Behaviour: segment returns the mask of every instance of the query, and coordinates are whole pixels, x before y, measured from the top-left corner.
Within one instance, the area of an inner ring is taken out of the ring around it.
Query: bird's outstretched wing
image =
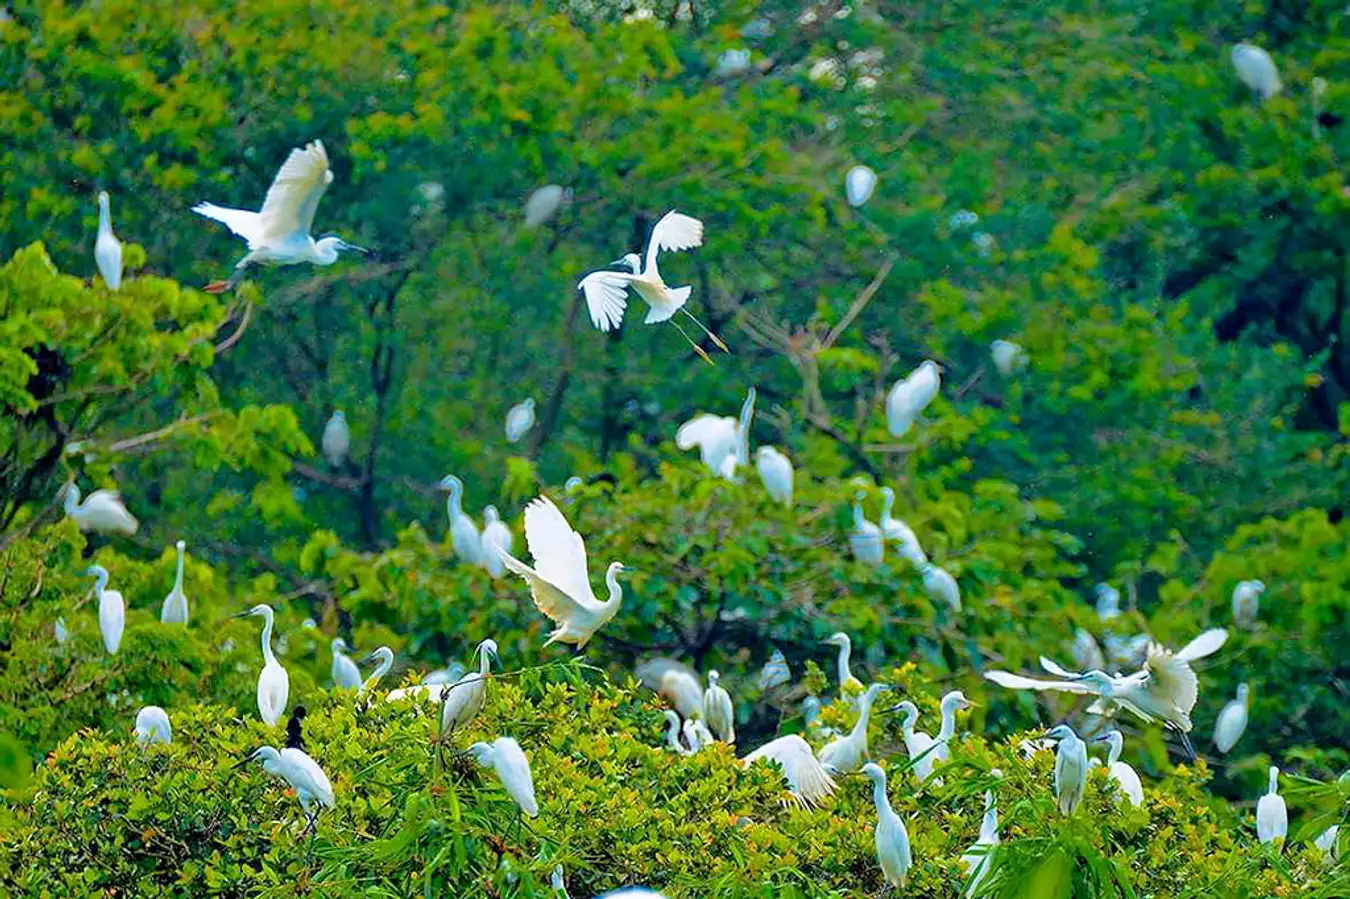
[[[1175,658],[1188,663],[1211,655],[1224,645],[1228,636],[1227,630],[1222,628],[1215,628],[1203,632],[1175,654]]]
[[[1150,677],[1149,692],[1167,698],[1187,716],[1194,707],[1198,694],[1198,679],[1186,661],[1157,643],[1150,643],[1145,666]]]
[[[534,560],[534,570],[538,575],[564,593],[581,607],[593,609],[601,605],[596,598],[588,578],[588,561],[583,539],[569,524],[558,508],[546,497],[540,496],[527,505],[524,513],[526,542]]]
[[[524,564],[502,548],[495,548],[506,568],[526,580],[530,587],[534,604],[541,612],[561,627],[587,610],[580,603],[529,566]]]
[[[256,212],[219,206],[205,201],[193,207],[192,211],[225,224],[233,233],[245,239],[252,249],[264,236],[261,216]]]
[[[600,270],[587,275],[577,286],[582,290],[586,299],[589,314],[593,324],[597,329],[607,332],[619,327],[622,321],[626,308],[628,286],[633,276],[625,273]]]
[[[760,759],[770,759],[780,766],[794,796],[802,806],[812,807],[835,791],[836,785],[829,773],[813,754],[809,745],[799,735],[790,735],[773,740],[746,756],[742,761],[744,767],[748,767]]]
[[[263,236],[272,239],[283,238],[296,232],[309,233],[319,200],[333,179],[323,142],[315,140],[302,149],[293,149],[270,186],[260,213]]]
[[[985,672],[985,678],[1001,686],[1016,689],[1053,690],[1085,695],[1091,694],[1095,692],[1090,686],[1084,683],[1075,681],[1053,681],[1027,677],[1008,672],[995,670]]]
[[[1052,660],[1042,655],[1039,659],[1041,667],[1047,672],[1058,677],[1067,678],[1074,678],[1079,676],[1080,672],[1073,672],[1065,669]]]
[[[664,215],[654,227],[647,247],[646,271],[655,271],[658,252],[662,250],[677,251],[684,251],[701,245],[703,240],[703,225],[701,221],[672,210]]]

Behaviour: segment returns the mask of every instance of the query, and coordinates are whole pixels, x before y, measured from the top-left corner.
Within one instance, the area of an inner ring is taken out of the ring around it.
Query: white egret
[[[1256,623],[1260,606],[1260,598],[1267,586],[1260,580],[1245,580],[1238,583],[1234,589],[1231,600],[1232,614],[1235,625],[1240,628],[1251,629]]]
[[[791,671],[785,656],[779,649],[774,648],[768,661],[762,666],[757,679],[757,686],[762,691],[768,691],[789,683],[791,679]]]
[[[1093,588],[1096,601],[1095,608],[1100,620],[1106,622],[1120,615],[1120,592],[1107,583],[1099,583]]]
[[[146,706],[139,710],[135,723],[135,732],[138,743],[142,745],[157,743],[167,744],[172,742],[172,729],[170,721],[164,709],[158,706]]]
[[[813,694],[809,694],[802,700],[801,707],[803,720],[808,730],[814,730],[817,725],[822,706],[819,697]]]
[[[663,715],[667,723],[666,737],[669,748],[681,755],[691,755],[696,751],[681,741],[682,726],[679,714],[670,709],[663,709]]]
[[[511,530],[500,519],[496,506],[490,505],[484,508],[484,525],[480,540],[484,566],[494,578],[501,578],[505,572],[505,565],[502,559],[502,553],[509,554],[513,548],[513,538]]]
[[[509,554],[502,554],[506,567],[527,581],[536,607],[557,625],[544,645],[560,642],[574,644],[577,650],[583,649],[599,628],[615,616],[622,600],[622,590],[618,583],[618,574],[630,570],[617,561],[608,566],[605,580],[610,595],[603,603],[596,598],[590,583],[584,542],[550,499],[541,496],[531,502],[524,512],[526,541],[536,566],[531,568]]]
[[[700,714],[703,708],[705,691],[699,675],[692,669],[680,662],[666,658],[654,658],[645,661],[636,667],[635,673],[642,683],[672,705],[682,718],[688,719]]]
[[[64,499],[64,512],[70,517],[75,519],[82,532],[135,534],[138,528],[138,520],[128,512],[117,491],[104,489],[95,490],[81,503],[81,491],[72,483],[65,488]]]
[[[848,170],[845,177],[846,198],[850,206],[858,208],[864,205],[874,192],[878,179],[876,174],[870,167],[863,165],[855,165]]]
[[[628,287],[632,287],[650,307],[645,323],[650,324],[668,321],[678,312],[682,312],[692,321],[721,349],[729,351],[725,343],[692,315],[685,306],[692,291],[690,286],[671,288],[663,280],[657,265],[659,251],[682,251],[701,246],[703,239],[703,225],[701,221],[672,210],[660,219],[653,229],[648,243],[645,270],[641,257],[631,252],[612,265],[625,264],[632,270],[627,273],[602,270],[590,273],[577,286],[584,292],[593,326],[602,331],[611,331],[621,324],[626,308]],[[705,351],[675,322],[671,322],[701,357],[711,362]]]
[[[96,577],[95,590],[98,601],[98,615],[101,634],[106,651],[110,654],[117,654],[125,627],[125,605],[122,594],[118,591],[106,589],[110,577],[108,571],[100,565],[93,565],[84,573]]]
[[[1136,807],[1143,805],[1144,797],[1142,784],[1138,774],[1132,766],[1120,760],[1123,747],[1123,736],[1119,730],[1113,729],[1094,740],[1095,743],[1105,743],[1109,746],[1106,766],[1110,777],[1115,780],[1122,794]]]
[[[235,287],[250,265],[259,264],[283,266],[304,263],[326,266],[333,264],[342,251],[368,252],[335,236],[327,236],[315,242],[310,233],[318,204],[333,177],[322,141],[315,140],[303,148],[292,149],[268,190],[261,210],[257,212],[224,207],[202,201],[192,208],[194,212],[222,223],[247,242],[249,251],[236,265],[229,279],[208,284],[204,290],[218,294]]]
[[[479,644],[476,651],[479,659],[479,669],[475,672],[468,672],[452,685],[440,685],[433,688],[442,699],[441,733],[442,739],[449,740],[457,728],[466,724],[476,716],[485,703],[487,686],[492,659],[497,658],[498,648],[495,640],[488,638]]]
[[[953,612],[960,612],[962,607],[959,585],[954,577],[944,569],[930,563],[922,564],[920,569],[924,586],[926,591],[933,602],[945,605]]]
[[[762,482],[766,490],[775,501],[791,507],[793,490],[794,470],[789,458],[772,446],[760,446],[756,452],[756,466]]]
[[[335,688],[352,689],[359,689],[363,682],[358,665],[347,654],[351,649],[343,638],[335,638],[331,643],[332,662],[331,667],[331,674]]]
[[[882,564],[884,553],[884,539],[880,527],[866,519],[861,506],[866,494],[860,491],[856,494],[853,509],[853,527],[849,534],[849,542],[852,553],[856,560],[867,565],[876,566]]]
[[[1244,41],[1234,46],[1231,52],[1231,60],[1240,80],[1249,88],[1260,94],[1263,100],[1268,100],[1280,92],[1282,85],[1275,63],[1269,53],[1263,49]]]
[[[1243,683],[1238,685],[1235,699],[1229,701],[1222,709],[1217,719],[1213,737],[1216,748],[1223,754],[1227,754],[1242,736],[1248,723],[1249,698],[1249,684]]]
[[[749,71],[751,64],[751,51],[742,47],[736,49],[729,49],[720,54],[713,72],[714,77],[721,78],[729,78],[741,75]]]
[[[68,641],[69,636],[67,627],[63,617],[58,617],[54,626],[54,636],[59,646],[63,645]]]
[[[1022,347],[1015,343],[1004,339],[997,339],[991,343],[991,357],[996,369],[1002,376],[1007,377],[1024,368],[1027,363],[1027,356]]]
[[[508,442],[514,444],[523,438],[531,429],[535,422],[535,400],[531,397],[518,404],[512,406],[508,412],[505,423],[505,433]]]
[[[883,487],[881,491],[883,499],[882,512],[878,523],[885,541],[898,543],[900,555],[920,567],[929,561],[914,531],[903,521],[891,516],[895,500],[894,491],[889,487]]]
[[[535,190],[527,200],[524,209],[524,227],[531,229],[540,227],[554,217],[568,197],[568,191],[558,184],[549,184]]]
[[[702,463],[714,474],[729,480],[736,480],[736,468],[748,464],[748,438],[758,391],[752,387],[747,392],[739,418],[701,414],[681,425],[676,434],[676,445],[682,452],[698,445]]]
[[[956,690],[946,693],[940,702],[940,729],[935,739],[932,753],[935,763],[944,763],[950,760],[949,744],[955,733],[955,715],[957,711],[972,708],[975,704],[964,696],[963,691]]]
[[[1314,844],[1317,848],[1328,856],[1331,861],[1338,859],[1340,854],[1338,845],[1339,825],[1334,824],[1328,827],[1314,840]]]
[[[1287,837],[1288,825],[1288,816],[1285,800],[1278,792],[1278,783],[1279,767],[1271,766],[1269,770],[1268,792],[1259,799],[1256,812],[1258,840],[1262,843],[1269,843],[1277,839],[1282,841]]]
[[[830,742],[817,753],[817,757],[824,766],[833,773],[846,774],[854,772],[870,757],[867,730],[873,705],[880,693],[891,689],[887,684],[875,683],[868,687],[859,702],[859,717],[849,733]]]
[[[817,760],[809,745],[801,736],[793,734],[778,738],[760,747],[743,758],[742,763],[746,769],[761,759],[769,759],[780,767],[789,786],[792,802],[802,807],[813,807],[834,792],[835,784],[827,769]]]
[[[1000,842],[998,827],[998,814],[995,793],[989,789],[985,793],[985,809],[978,838],[963,855],[961,860],[970,879],[963,895],[969,897],[976,895],[982,882],[992,870],[994,853]]]
[[[533,818],[538,816],[538,809],[529,762],[518,743],[510,737],[499,737],[491,743],[479,742],[472,744],[468,751],[473,754],[480,766],[493,768],[507,792],[526,816]]]
[[[713,670],[708,673],[708,686],[703,695],[702,706],[702,715],[709,728],[720,741],[735,744],[735,714],[734,705],[728,691],[719,684],[720,675],[718,671]]]
[[[926,360],[905,378],[897,382],[888,394],[886,402],[886,409],[889,431],[894,437],[901,437],[909,431],[918,417],[937,395],[940,389],[942,367],[932,360]]]
[[[376,668],[369,677],[364,680],[359,687],[359,694],[363,695],[373,690],[392,667],[394,662],[394,652],[387,646],[380,646],[362,659],[359,664],[364,665],[377,661]]]
[[[1085,790],[1087,773],[1089,768],[1085,744],[1068,724],[1062,724],[1049,731],[1045,737],[1057,740],[1056,758],[1053,775],[1057,806],[1062,815],[1071,816],[1082,800]]]
[[[905,716],[902,722],[902,733],[907,753],[913,763],[913,771],[921,784],[925,783],[932,774],[937,761],[936,753],[933,751],[934,741],[928,734],[915,730],[919,712],[915,704],[907,700],[897,705],[895,709],[903,712]]]
[[[189,609],[187,599],[184,592],[184,564],[185,542],[180,540],[175,543],[177,555],[176,575],[174,585],[163,601],[161,611],[161,623],[168,624],[187,624],[189,617]]]
[[[822,642],[828,645],[836,646],[839,650],[836,666],[841,696],[857,695],[863,692],[864,688],[862,682],[851,673],[851,639],[845,632],[836,632]]]
[[[875,832],[875,844],[878,858],[886,883],[894,887],[903,887],[912,861],[909,837],[904,823],[892,809],[887,793],[887,779],[884,770],[875,763],[867,763],[861,771],[873,783],[873,798],[878,817]]]
[[[235,618],[254,616],[262,617],[264,622],[260,641],[264,664],[259,676],[257,686],[257,701],[260,717],[269,726],[274,726],[285,712],[289,691],[289,678],[286,669],[279,664],[272,650],[271,639],[274,627],[274,612],[270,605],[258,604],[247,611],[237,614]]]
[[[697,713],[684,721],[682,730],[686,742],[696,753],[716,742],[716,738],[702,720],[701,714]]]
[[[105,190],[98,193],[99,223],[94,253],[97,267],[104,281],[110,289],[116,291],[120,289],[123,271],[123,257],[122,244],[114,234],[111,223],[109,194]]]
[[[268,745],[254,751],[237,767],[241,767],[249,761],[260,760],[265,771],[286,781],[296,795],[308,820],[308,827],[316,826],[318,813],[324,808],[335,807],[335,796],[327,776],[314,760],[303,749],[288,747],[278,750]],[[315,804],[319,807],[311,811],[311,806]]]
[[[350,430],[344,414],[341,410],[335,410],[325,426],[321,441],[321,449],[323,454],[333,468],[341,468],[346,462],[350,448]]]
[[[459,478],[453,475],[447,475],[438,485],[449,492],[447,503],[447,512],[453,549],[457,557],[463,562],[470,565],[482,564],[482,548],[480,534],[474,522],[462,509],[463,483]]]

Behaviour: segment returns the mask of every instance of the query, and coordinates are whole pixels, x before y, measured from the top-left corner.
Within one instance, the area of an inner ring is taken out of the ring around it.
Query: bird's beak
[[[634,573],[638,570],[633,567],[624,565],[619,569],[620,572],[625,573]]]
[[[967,709],[980,707],[980,704],[972,701],[967,700],[963,707]]]
[[[342,246],[343,249],[359,253],[367,256],[371,255],[371,251],[365,248],[359,246],[344,242]]]
[[[252,615],[252,611],[251,609],[236,614],[230,617],[236,619],[248,617]]]
[[[613,261],[608,265],[612,267],[622,265],[627,266],[626,260],[622,258]]]
[[[377,653],[372,652],[364,657],[359,661],[359,664],[364,665],[374,661],[377,657]]]
[[[232,767],[232,770],[238,770],[248,765],[253,759],[253,753],[249,753],[241,760]]]

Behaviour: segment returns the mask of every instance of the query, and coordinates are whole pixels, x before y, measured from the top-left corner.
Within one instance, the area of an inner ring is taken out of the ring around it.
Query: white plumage
[[[491,743],[479,742],[472,745],[469,750],[481,766],[493,768],[507,792],[525,815],[532,818],[539,814],[529,762],[518,743],[510,737],[500,737]]]
[[[184,592],[184,564],[185,542],[180,540],[175,543],[177,557],[175,581],[170,593],[166,595],[161,607],[161,623],[168,624],[186,624],[189,619],[189,609],[187,599]]]
[[[873,193],[878,180],[876,173],[870,167],[863,165],[855,165],[846,172],[845,180],[846,198],[851,207],[858,208],[865,204]]]
[[[685,756],[694,754],[695,750],[681,741],[681,734],[682,730],[680,717],[678,713],[670,709],[663,709],[663,715],[667,723],[666,737],[668,747],[679,754]]]
[[[747,768],[760,759],[769,759],[780,767],[787,782],[794,803],[806,807],[813,807],[834,792],[835,784],[829,773],[816,758],[810,747],[802,737],[794,734],[777,738],[742,758],[742,765]]]
[[[513,536],[509,527],[502,522],[495,506],[490,505],[484,508],[484,527],[481,535],[482,561],[483,565],[495,579],[502,577],[505,572],[505,565],[501,555],[511,553],[513,549]]]
[[[1240,42],[1231,50],[1231,60],[1240,80],[1248,87],[1260,94],[1263,100],[1268,100],[1280,92],[1282,85],[1276,65],[1268,52],[1261,48],[1247,42]]]
[[[109,579],[109,574],[106,569],[99,565],[93,565],[85,572],[96,577],[95,590],[98,601],[98,614],[101,634],[106,651],[111,655],[118,652],[125,627],[125,605],[122,594],[118,591],[106,589]]]
[[[883,505],[880,519],[878,523],[886,543],[895,542],[898,546],[900,555],[918,566],[924,565],[928,559],[914,531],[903,521],[891,516],[895,500],[894,491],[889,487],[883,487],[881,491],[883,498]]]
[[[1100,620],[1106,622],[1120,615],[1120,592],[1107,583],[1099,583],[1094,587],[1095,608]]]
[[[891,689],[887,684],[875,683],[867,688],[859,703],[859,717],[849,733],[830,742],[819,751],[817,757],[824,766],[833,773],[842,774],[854,773],[870,756],[867,730],[873,705],[879,693]]]
[[[443,489],[448,490],[447,509],[452,546],[457,557],[467,565],[482,565],[483,553],[479,531],[471,518],[462,509],[463,483],[459,478],[453,475],[447,475],[438,485]]]
[[[1241,737],[1248,723],[1249,688],[1246,682],[1238,685],[1235,698],[1227,703],[1221,711],[1216,722],[1214,733],[1214,743],[1219,752],[1227,754]]]
[[[851,640],[847,633],[841,632],[836,632],[822,642],[826,644],[836,646],[839,650],[836,663],[837,675],[841,696],[860,693],[863,691],[863,684],[851,673]]]
[[[1112,729],[1093,742],[1106,742],[1109,747],[1108,751],[1107,766],[1109,776],[1115,780],[1123,795],[1136,807],[1143,805],[1144,799],[1142,784],[1137,772],[1127,763],[1119,761],[1123,748],[1123,737],[1120,731]]]
[[[879,863],[887,884],[894,887],[903,887],[912,861],[909,837],[904,823],[892,809],[887,793],[887,784],[885,771],[873,762],[863,766],[862,773],[873,782],[873,797],[878,819],[875,830],[875,844]]]
[[[865,494],[860,491],[855,497],[853,509],[853,527],[849,535],[850,548],[855,559],[861,563],[874,566],[882,564],[884,554],[884,543],[883,534],[880,527],[866,519],[862,507]]]
[[[1260,599],[1266,588],[1265,584],[1259,580],[1244,580],[1237,584],[1232,594],[1231,602],[1232,614],[1235,626],[1245,629],[1251,629],[1257,621],[1260,605]]]
[[[970,708],[974,704],[959,690],[953,690],[944,695],[940,703],[940,729],[933,743],[932,755],[935,763],[944,763],[950,760],[949,744],[955,735],[955,715],[957,711]]]
[[[940,389],[940,365],[930,360],[925,360],[920,366],[893,386],[887,397],[886,409],[889,432],[897,438],[908,432],[918,417],[937,395]]]
[[[952,612],[960,612],[962,607],[959,585],[953,576],[943,568],[930,563],[922,565],[921,570],[923,583],[926,591],[933,602],[947,606]]]
[[[376,669],[360,685],[358,689],[359,695],[363,696],[373,690],[392,667],[394,662],[394,654],[391,648],[387,646],[381,646],[360,660],[359,664],[364,665],[377,661]]]
[[[535,400],[527,397],[523,402],[512,406],[507,415],[505,425],[505,431],[508,442],[513,444],[518,442],[533,427],[535,420]]]
[[[99,224],[94,253],[96,264],[102,278],[110,289],[116,291],[120,289],[123,270],[123,256],[122,245],[113,232],[111,221],[109,194],[105,191],[98,193],[99,217]]]
[[[463,726],[475,717],[484,705],[492,659],[497,657],[498,648],[495,640],[487,639],[479,644],[476,651],[479,659],[479,671],[466,673],[452,685],[437,685],[432,688],[442,700],[441,730],[443,738],[449,739],[457,728]],[[388,699],[396,698],[392,692]]]
[[[270,605],[258,604],[249,610],[233,617],[260,616],[264,621],[260,642],[264,664],[259,676],[257,687],[257,701],[260,717],[269,726],[274,726],[284,714],[288,699],[289,687],[288,673],[277,660],[272,650],[271,641],[274,625],[274,612]]]
[[[990,348],[992,360],[996,369],[1002,376],[1007,377],[1024,367],[1027,361],[1026,353],[1019,344],[1003,339],[993,341]]]
[[[135,723],[135,732],[138,743],[142,745],[157,743],[167,744],[172,742],[172,729],[170,721],[164,709],[157,706],[145,706],[138,712]]]
[[[970,879],[963,895],[969,897],[976,895],[983,880],[988,876],[993,867],[995,851],[1000,842],[998,830],[998,813],[995,795],[992,790],[985,792],[985,809],[978,838],[962,856],[962,862]]]
[[[772,446],[760,446],[756,453],[756,466],[762,482],[766,490],[775,501],[790,507],[792,502],[794,479],[794,469],[788,457]]]
[[[733,702],[728,691],[719,684],[720,675],[718,671],[714,670],[708,673],[708,687],[703,694],[702,709],[703,718],[716,738],[727,743],[735,744],[735,714]]]
[[[1258,840],[1262,843],[1270,843],[1277,839],[1282,841],[1287,837],[1288,823],[1287,807],[1284,798],[1278,794],[1278,783],[1279,767],[1271,766],[1269,770],[1268,792],[1259,799],[1256,811]]]
[[[315,761],[301,749],[289,747],[278,750],[269,746],[263,746],[251,753],[247,760],[260,760],[265,771],[284,780],[294,791],[312,825],[322,808],[332,808],[335,804],[335,796],[328,778]],[[312,804],[316,804],[320,807],[311,813]]]
[[[702,463],[714,474],[729,480],[736,480],[736,468],[748,464],[748,436],[753,419],[757,390],[752,387],[747,392],[739,418],[701,414],[681,425],[676,434],[676,445],[682,452],[698,445]]]
[[[81,503],[81,492],[73,482],[66,487],[64,497],[64,510],[67,515],[75,519],[81,531],[85,532],[135,534],[138,528],[138,520],[128,512],[117,491],[102,489],[95,490]]]
[[[686,665],[673,659],[659,657],[644,661],[634,670],[638,679],[669,703],[677,711],[681,718],[689,719],[702,713],[705,691],[699,675]]]
[[[549,184],[535,190],[527,200],[524,209],[524,227],[529,228],[537,228],[544,224],[554,217],[567,198],[567,192],[561,185]]]
[[[1054,789],[1058,808],[1062,815],[1071,816],[1082,800],[1085,791],[1088,763],[1085,744],[1068,725],[1060,725],[1050,731],[1046,736],[1058,741],[1053,777]]]
[[[347,654],[351,649],[343,638],[335,638],[331,643],[332,662],[330,670],[335,688],[352,689],[358,689],[362,684],[362,678],[358,666]]]
[[[915,730],[919,710],[913,702],[907,700],[899,704],[896,708],[904,713],[905,717],[902,722],[902,733],[907,753],[913,764],[913,771],[921,784],[925,783],[932,774],[938,758],[934,750],[934,740],[928,734]]]
[[[350,432],[348,424],[342,411],[338,410],[333,412],[325,427],[321,441],[321,451],[332,467],[339,468],[343,466],[347,460],[350,448]]]

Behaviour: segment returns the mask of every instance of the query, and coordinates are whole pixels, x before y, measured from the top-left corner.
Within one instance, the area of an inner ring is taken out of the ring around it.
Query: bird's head
[[[484,510],[484,517],[485,523],[499,521],[500,517],[499,513],[495,505],[487,505]]]
[[[345,422],[345,413],[341,410],[335,410],[332,414],[332,420],[340,422]]]
[[[92,576],[104,580],[108,578],[109,574],[103,566],[95,564],[88,567],[83,573],[86,576]]]
[[[523,401],[523,406],[528,409],[533,410],[535,407],[535,399],[532,397],[528,397]]]
[[[265,765],[269,762],[274,762],[279,760],[279,753],[275,748],[268,746],[262,746],[246,754],[245,757],[233,766],[236,770],[244,767],[251,762],[257,760],[262,761]]]
[[[939,374],[945,373],[946,370],[944,366],[933,360],[926,360],[920,364],[920,369],[929,372]]]
[[[862,767],[861,772],[866,777],[875,784],[885,785],[886,781],[886,773],[879,765],[873,762],[869,762]]]
[[[438,482],[439,489],[447,490],[453,493],[462,493],[463,487],[463,483],[457,476],[451,475],[447,475]]]
[[[315,245],[319,259],[327,259],[329,263],[336,260],[341,253],[346,252],[357,253],[363,255],[370,255],[370,251],[366,249],[349,243],[336,236],[326,236],[317,241]]]
[[[961,690],[948,692],[941,701],[941,708],[945,713],[949,708],[953,711],[975,707],[976,703],[968,699]]]
[[[710,688],[717,686],[720,678],[720,672],[714,669],[708,672],[708,682]]]
[[[836,632],[823,640],[822,644],[830,645],[842,648],[850,645],[851,641],[847,634],[843,632]]]
[[[611,266],[625,266],[629,268],[633,274],[639,274],[641,270],[641,257],[635,253],[628,253],[622,257],[613,261]]]
[[[1055,740],[1064,740],[1078,737],[1069,725],[1061,724],[1046,732],[1042,737]]]
[[[175,542],[175,547],[178,552],[182,552],[186,549],[186,544],[184,540],[179,540]]]
[[[260,616],[265,617],[273,613],[271,607],[265,604],[258,604],[251,608],[242,612],[235,614],[232,618],[241,618],[253,616]]]
[[[491,766],[495,752],[491,744],[484,742],[474,742],[466,751],[468,754],[473,756],[480,766]]]
[[[302,705],[296,705],[292,711],[291,718],[296,721],[303,721],[307,716],[307,708]]]
[[[911,701],[906,700],[888,709],[887,712],[892,712],[899,711],[904,713],[907,725],[912,725],[917,719],[919,713],[916,705]]]
[[[1236,694],[1237,698],[1240,702],[1246,703],[1249,695],[1249,687],[1247,683],[1242,683],[1237,686]]]
[[[489,638],[482,641],[477,648],[477,652],[481,655],[491,659],[498,659],[498,646],[495,640]]]
[[[1112,686],[1112,682],[1110,676],[1100,670],[1095,669],[1079,675],[1075,680],[1087,684],[1100,693],[1110,693]]]
[[[1112,729],[1092,740],[1093,744],[1108,744],[1113,745],[1117,743],[1123,744],[1123,737],[1120,731],[1116,729]]]
[[[382,663],[386,661],[392,665],[393,659],[393,652],[388,646],[382,646],[363,657],[358,664],[364,665],[378,661]]]
[[[350,652],[350,647],[344,639],[340,637],[332,639],[330,646],[331,650],[334,654],[341,652]]]
[[[630,574],[636,570],[620,562],[616,561],[609,564],[607,572],[608,576],[615,577],[620,574]]]

